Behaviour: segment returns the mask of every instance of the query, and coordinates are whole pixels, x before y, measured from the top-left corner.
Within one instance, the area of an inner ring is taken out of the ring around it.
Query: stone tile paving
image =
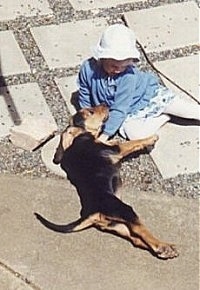
[[[85,10],[94,9],[103,8],[107,8],[126,3],[136,3],[140,1],[138,0],[125,0],[127,1],[119,0],[113,0],[109,1],[105,0],[85,0],[82,1],[78,0],[70,0],[71,3],[74,9],[79,10]]]
[[[174,82],[178,85],[183,88],[188,92],[193,95],[195,99],[199,100],[199,56],[197,55],[192,55],[190,56],[185,57],[181,57],[174,59],[170,60],[166,60],[158,62],[154,62],[155,67],[167,76]],[[162,79],[167,87],[169,87],[179,94],[184,94],[184,93],[169,81],[165,78],[161,76]]]
[[[93,19],[78,21],[70,23],[66,23],[58,25],[54,25],[39,27],[31,29],[32,34],[38,45],[48,65],[52,69],[62,67],[74,67],[80,64],[86,58],[90,57],[91,53],[91,48],[98,40],[100,34],[106,26],[106,20],[103,18],[99,18],[97,19]]]
[[[67,77],[59,78],[55,78],[55,80],[62,95],[65,100],[66,103],[69,110],[72,115],[76,112],[76,108],[73,102],[73,95],[76,99],[76,94],[78,89],[77,80],[77,76],[73,76],[75,75]]]
[[[199,23],[198,14],[198,9],[197,5],[193,2],[188,2],[183,5],[181,3],[177,3],[153,8],[148,10],[144,9],[139,11],[133,11],[125,13],[126,18],[130,27],[135,31],[137,38],[142,44],[146,52],[150,52],[152,51],[157,52],[168,49],[173,49],[178,47],[182,47],[186,45],[198,44],[198,21]]]
[[[0,87],[0,106],[1,110],[0,119],[0,138],[5,136],[9,134],[10,129],[15,125],[19,125],[24,118],[28,117],[43,118],[50,121],[51,123],[55,123],[51,113],[41,92],[37,83],[26,83],[28,84],[15,85],[17,86]]]
[[[42,15],[52,13],[51,8],[50,10],[49,4],[47,0],[33,0],[35,1],[29,0],[14,0],[16,1],[10,0],[0,0],[0,21],[8,21],[6,20],[14,19],[22,15],[25,16],[36,16],[40,14]]]
[[[198,171],[199,167],[199,134],[200,132],[197,126],[182,126],[175,124],[170,124],[168,123],[160,130],[159,135],[159,140],[156,146],[155,150],[152,151],[151,154],[160,172],[164,178],[169,178],[173,176],[177,176],[179,174],[183,174],[194,173]]]
[[[33,98],[28,97],[33,92],[32,83],[38,84],[39,98],[44,100],[43,107],[44,112],[50,110],[49,116],[53,117],[60,129],[64,128],[68,122],[69,112],[73,109],[69,105],[72,92],[75,88],[75,80],[81,61],[90,54],[89,48],[95,42],[103,26],[112,23],[121,21],[122,14],[132,23],[137,19],[135,30],[142,45],[151,61],[173,61],[178,57],[191,56],[198,53],[199,48],[196,36],[197,13],[198,1],[163,0],[159,1],[150,0],[146,1],[109,1],[109,5],[104,1],[84,1],[84,8],[83,1],[54,0],[30,1],[0,1],[0,39],[6,33],[13,33],[16,42],[20,47],[23,58],[18,57],[20,65],[18,70],[16,62],[2,55],[3,59],[1,70],[3,75],[0,79],[0,87],[8,86],[29,85],[30,89],[27,95],[28,103],[32,109],[36,107]],[[143,155],[133,160],[127,160],[122,167],[122,174],[125,180],[140,188],[153,190],[160,186],[168,192],[174,194],[194,196],[196,191],[194,189],[198,175],[194,174],[184,174],[174,179],[168,179],[166,184],[163,180],[149,155]],[[10,144],[7,138],[8,130],[1,129],[0,148],[4,149],[1,153],[2,162],[0,170],[4,172],[14,172],[26,174],[26,168],[33,175],[51,175],[41,159],[40,150],[31,154],[26,152],[19,151]],[[12,116],[5,104],[5,93],[1,99],[1,121],[8,120],[8,113]],[[23,117],[18,104],[20,97],[16,99],[15,94],[11,94],[10,99],[19,113],[19,117]],[[145,21],[144,27],[154,40],[155,47],[148,39],[141,25],[141,21]],[[141,66],[145,69],[152,69],[142,53]],[[147,22],[150,17],[157,26],[162,28],[161,30],[151,29],[151,24]],[[160,21],[160,14],[165,15],[167,22]],[[80,35],[88,32],[88,27],[93,34],[87,35]],[[17,55],[18,50],[13,47],[13,54]],[[8,127],[12,125],[10,121],[6,121]],[[140,19],[144,12],[146,17]],[[19,91],[19,95],[23,94],[23,90]],[[183,24],[186,28],[182,33]],[[8,65],[13,61],[13,67]],[[14,157],[17,153],[18,160]],[[190,192],[191,184],[194,185]],[[166,31],[171,32],[165,35]]]
[[[52,161],[55,149],[58,146],[60,138],[61,137],[57,136],[56,137],[52,139],[44,145],[42,152],[41,150],[41,155],[42,159],[44,162],[48,167],[51,171],[52,172],[59,176],[66,177],[66,173],[60,168],[60,166],[55,165]]]
[[[151,154],[163,177],[167,178],[181,174],[195,172],[199,172],[199,140],[200,132],[198,126],[186,126],[170,123],[160,129],[159,133],[160,139],[157,144],[155,150],[153,150]],[[191,56],[181,57],[176,59],[163,61],[154,63],[154,65],[174,82],[191,94],[195,99],[199,100],[198,84],[199,80],[198,75],[199,77],[199,58],[196,54]],[[193,101],[187,94],[183,92],[169,81],[162,77],[164,83],[178,94],[185,98],[193,102]]]
[[[0,60],[1,68],[0,75],[5,75],[3,76],[10,75],[14,75],[20,73],[25,73],[30,72],[30,68],[16,40],[12,31],[2,31],[0,34]]]
[[[187,45],[198,44],[198,6],[193,2],[186,2],[183,7],[182,3],[177,3],[153,8],[149,10],[132,11],[125,13],[125,18],[127,23],[135,32],[146,53],[151,52],[157,52],[170,49],[170,50]],[[186,129],[185,127],[171,124],[166,125],[159,132],[160,139],[151,155],[159,170],[164,178],[168,178],[176,176],[180,174],[195,172],[199,172],[199,163],[197,162],[199,153],[199,146],[198,142],[199,132],[198,128],[191,126]],[[156,62],[153,65],[168,77],[191,94],[197,99],[198,97],[198,55],[190,56]],[[165,84],[174,89],[178,93],[182,95],[182,91],[179,90],[163,77],[162,78]],[[183,144],[188,143],[187,152]],[[168,161],[173,159],[173,163]],[[145,26],[143,21],[145,17]],[[154,21],[151,20],[154,16]],[[188,158],[184,157],[187,154]],[[188,97],[186,94],[184,97]],[[184,135],[184,130],[186,131]]]

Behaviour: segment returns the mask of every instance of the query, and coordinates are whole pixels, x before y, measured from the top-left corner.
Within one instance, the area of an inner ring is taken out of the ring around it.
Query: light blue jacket
[[[135,66],[130,66],[123,72],[112,77],[108,77],[99,62],[92,58],[85,61],[82,65],[78,76],[79,88],[79,104],[81,108],[94,106],[105,102],[109,107],[109,117],[102,128],[103,132],[109,136],[114,135],[129,114],[133,114],[146,107],[152,97],[155,96],[155,92],[158,88],[160,86],[158,78],[153,74],[146,72],[139,71]]]

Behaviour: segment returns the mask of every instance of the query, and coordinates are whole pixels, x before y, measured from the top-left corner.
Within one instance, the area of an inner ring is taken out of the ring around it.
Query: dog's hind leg
[[[96,222],[95,227],[98,229],[111,233],[117,234],[117,235],[130,241],[134,246],[139,247],[143,249],[147,249],[149,250],[150,248],[141,238],[137,236],[133,236],[132,233],[131,229],[125,220],[117,218],[110,217],[103,214],[100,214],[100,219]]]
[[[149,251],[159,258],[164,259],[170,259],[174,258],[178,256],[178,253],[174,245],[168,243],[162,242],[157,239],[148,231],[144,225],[140,224],[131,224],[122,223],[114,221],[110,221],[110,223],[106,224],[106,223],[99,226],[100,230],[111,232],[109,233],[114,233],[130,241],[135,246]]]
[[[138,247],[143,249],[148,250],[150,249],[148,245],[142,241],[139,237],[133,236],[132,237],[131,232],[126,224],[115,222],[109,222],[111,223],[99,226],[100,229],[104,231],[111,232],[109,233],[114,233],[123,238],[130,241],[135,247]]]
[[[132,225],[130,222],[129,226],[132,235],[137,237],[141,239],[158,258],[164,259],[168,259],[177,257],[179,254],[174,245],[169,243],[163,242],[153,236],[150,232],[138,219],[137,222],[132,223]]]
[[[39,214],[38,213],[34,213],[37,219],[47,228],[57,232],[64,233],[68,233],[80,231],[90,227],[94,225],[96,220],[97,219],[98,219],[99,214],[93,214],[86,218],[85,219],[81,218],[73,222],[66,225],[59,225],[51,222],[47,220]]]

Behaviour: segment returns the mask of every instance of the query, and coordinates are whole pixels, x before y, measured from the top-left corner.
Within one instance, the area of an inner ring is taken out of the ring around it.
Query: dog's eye
[[[89,110],[89,112],[92,116],[94,113],[94,111],[93,110]]]

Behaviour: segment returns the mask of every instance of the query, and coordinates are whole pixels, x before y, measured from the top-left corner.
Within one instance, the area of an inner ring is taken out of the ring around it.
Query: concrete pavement
[[[1,193],[0,198],[0,220],[1,228],[0,251],[0,272],[1,290],[8,290],[19,289],[28,290],[32,289],[43,290],[91,290],[96,289],[105,290],[153,290],[199,290],[199,257],[198,204],[197,200],[188,200],[166,196],[161,193],[154,193],[134,192],[133,188],[122,188],[123,200],[133,206],[141,218],[152,232],[160,238],[175,243],[179,249],[180,255],[177,259],[167,261],[159,260],[147,252],[135,248],[128,242],[117,237],[91,229],[77,233],[65,235],[52,232],[42,226],[35,218],[33,214],[36,211],[44,215],[49,219],[58,223],[66,223],[76,219],[79,215],[80,206],[75,189],[66,180],[42,179],[32,179],[13,176],[0,175],[0,182]]]

